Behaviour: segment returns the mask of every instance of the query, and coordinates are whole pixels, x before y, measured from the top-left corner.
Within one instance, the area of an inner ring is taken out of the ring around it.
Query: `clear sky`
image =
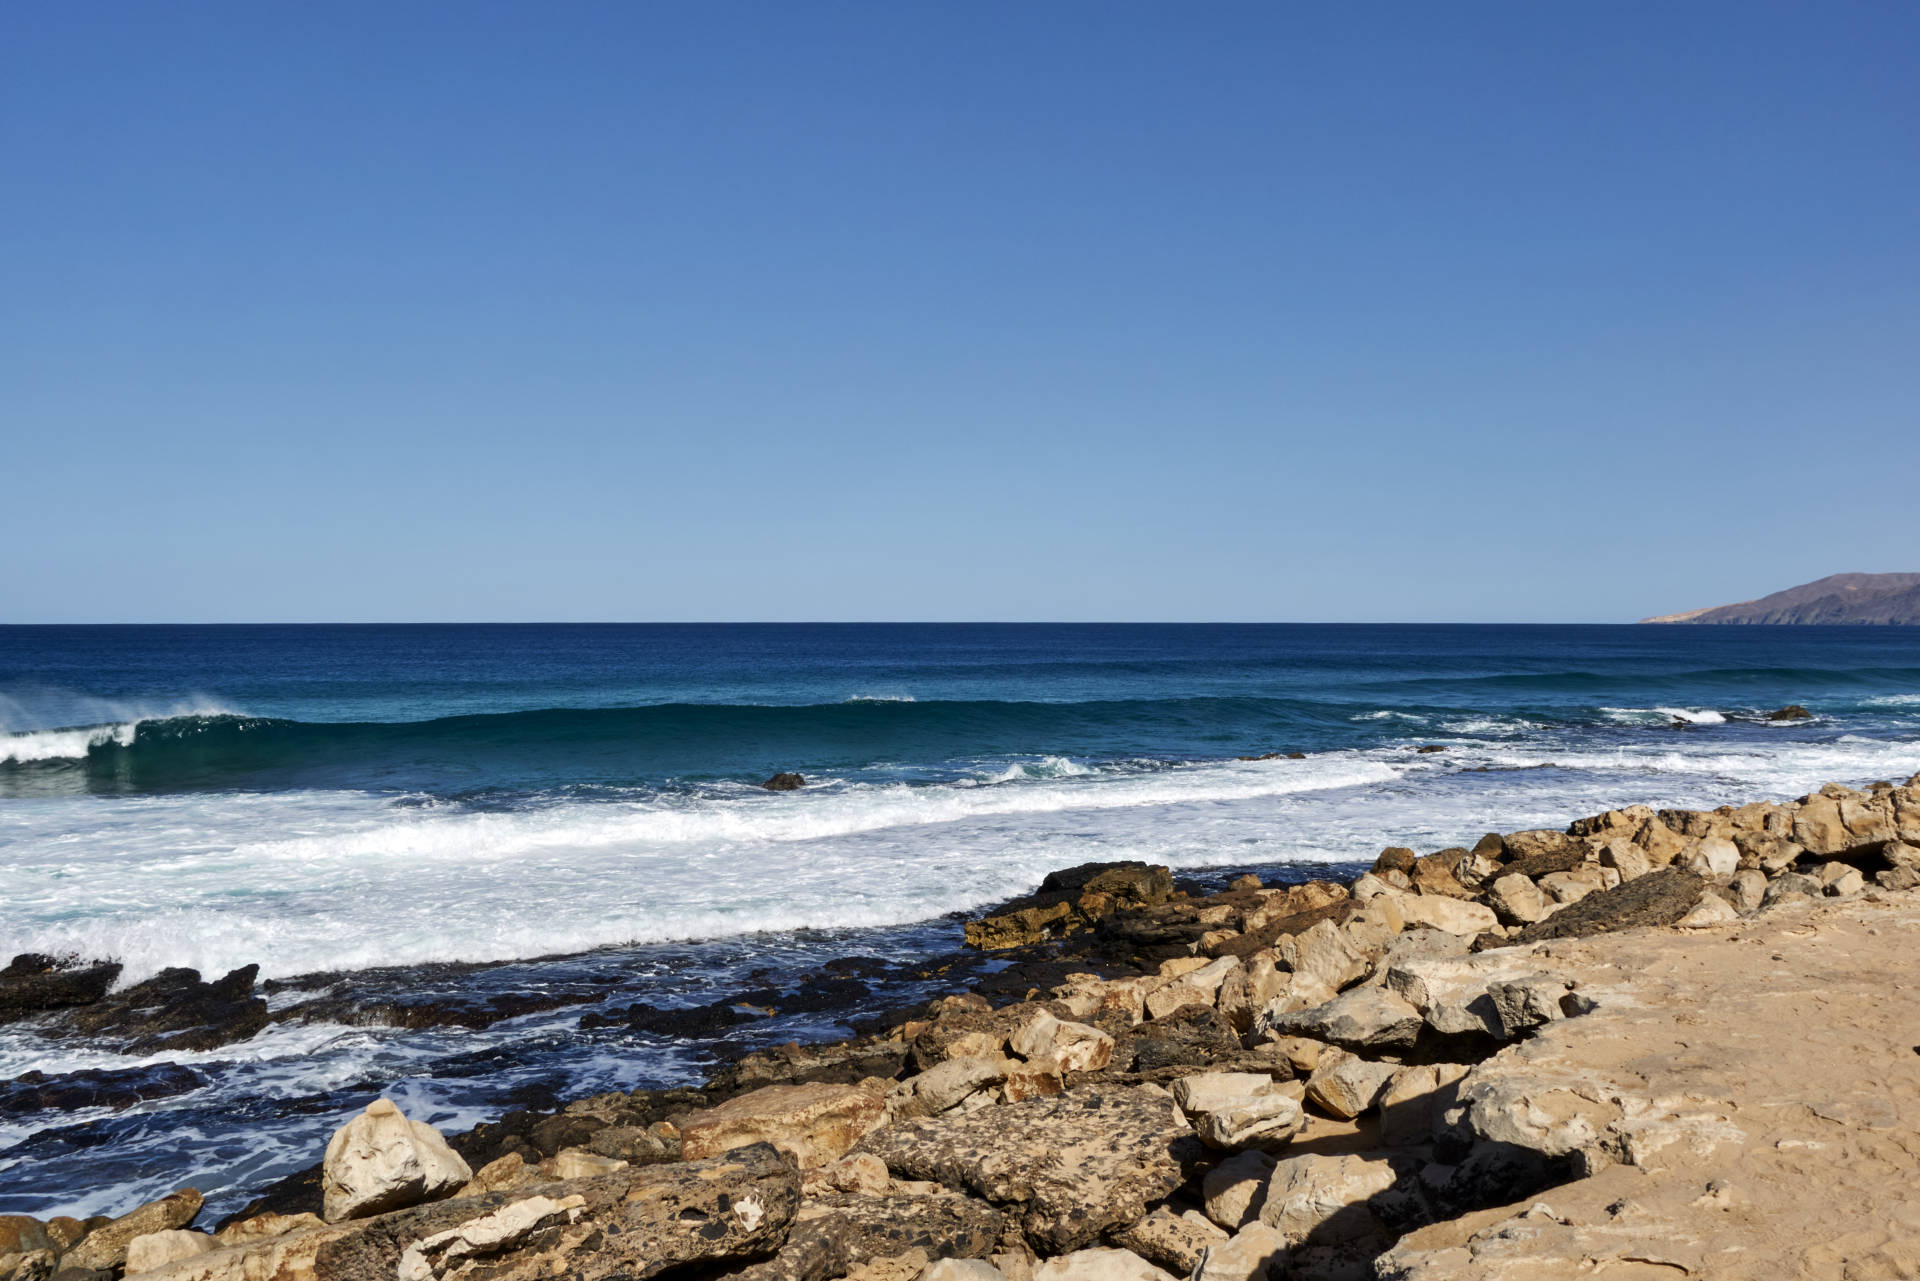
[[[1614,621],[1748,597],[1837,571],[1920,569],[1920,4],[1890,3],[1305,4],[768,2],[165,4],[12,0],[0,17],[0,621],[962,619]]]

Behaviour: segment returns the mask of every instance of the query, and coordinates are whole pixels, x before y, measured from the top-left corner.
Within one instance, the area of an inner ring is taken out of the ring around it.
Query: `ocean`
[[[1047,871],[1091,860],[1144,859],[1209,877],[1249,868],[1292,879],[1368,861],[1386,844],[1430,850],[1637,802],[1694,807],[1798,795],[1824,782],[1904,778],[1920,769],[1920,629],[1804,626],[701,625],[0,627],[0,949],[118,958],[129,982],[177,965],[216,975],[255,962],[264,978],[365,970],[346,984],[476,993],[567,989],[576,1003],[472,1029],[280,1022],[239,1046],[146,1060],[0,1026],[0,1213],[112,1213],[190,1182],[222,1213],[267,1181],[312,1163],[330,1130],[379,1091],[448,1129],[541,1097],[694,1081],[712,1068],[711,1047],[652,1032],[580,1025],[584,1013],[641,1002],[680,1008],[790,981],[846,956],[899,965],[957,950],[960,915],[1030,890]],[[12,1078],[155,1067],[164,1060],[187,1069],[189,1087],[130,1106],[41,1108],[6,1093]],[[742,1026],[734,1047],[846,1033],[845,1011],[800,1011]],[[919,994],[911,982],[872,979],[875,1008]],[[758,785],[780,770],[803,773],[807,787],[777,794]],[[1802,703],[1812,718],[1772,723],[1765,712]]]

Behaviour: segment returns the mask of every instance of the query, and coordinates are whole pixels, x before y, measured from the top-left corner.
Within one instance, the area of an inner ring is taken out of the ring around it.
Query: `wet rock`
[[[1813,715],[1808,709],[1801,705],[1791,704],[1767,713],[1765,718],[1770,721],[1788,721],[1810,719]]]
[[[965,927],[966,943],[981,949],[998,949],[1035,943],[1088,930],[1102,919],[1124,908],[1152,906],[1166,902],[1173,890],[1171,871],[1165,867],[1131,861],[1116,863],[1091,863],[1049,874],[1037,892]]]
[[[775,774],[760,785],[765,789],[771,791],[788,791],[801,789],[806,785],[804,777],[799,773],[781,772]]]
[[[1584,898],[1559,910],[1546,919],[1523,929],[1516,941],[1526,943],[1555,938],[1569,938],[1645,927],[1673,925],[1694,908],[1707,888],[1704,881],[1683,869],[1666,867]]]
[[[70,1111],[85,1108],[124,1109],[145,1101],[178,1096],[199,1088],[206,1082],[200,1073],[178,1064],[164,1063],[141,1067],[118,1069],[92,1069],[68,1073],[49,1074],[33,1070],[0,1085],[0,1115],[21,1115],[44,1110]]]
[[[334,1133],[327,1146],[322,1173],[323,1218],[330,1223],[374,1215],[451,1195],[474,1176],[470,1167],[447,1144],[438,1131],[425,1123],[409,1120],[392,1101],[381,1097]]]
[[[814,1082],[833,1084],[855,1084],[870,1078],[893,1079],[903,1071],[908,1050],[901,1042],[865,1037],[822,1045],[791,1044],[751,1053],[716,1074],[708,1084],[708,1091],[726,1096],[768,1084],[802,1084]]]
[[[594,1003],[604,998],[604,991],[476,994],[432,994],[411,998],[355,993],[317,998],[274,1010],[269,1017],[276,1023],[337,1023],[350,1026],[380,1026],[413,1029],[456,1027],[480,1030],[503,1020],[572,1005]],[[614,1025],[619,1019],[588,1015],[597,1021],[582,1026]]]
[[[800,1169],[813,1169],[836,1161],[886,1117],[885,1099],[876,1088],[814,1083],[794,1086],[778,1085],[765,1087],[688,1118],[680,1127],[682,1154],[687,1161],[708,1158],[753,1143],[769,1143],[795,1161]]]
[[[1189,1133],[1168,1094],[1144,1087],[1110,1089],[1086,1085],[1057,1095],[969,1113],[906,1121],[866,1137],[859,1148],[881,1158],[896,1176],[928,1180],[974,1193],[1016,1212],[1026,1237],[1038,1249],[1058,1254],[1093,1242],[1106,1230],[1144,1218],[1148,1205],[1165,1197],[1184,1180],[1172,1145]]]
[[[187,1228],[197,1216],[203,1203],[199,1191],[189,1188],[144,1205],[91,1231],[62,1257],[62,1267],[108,1271],[125,1266],[128,1247],[134,1239],[153,1233]]]
[[[582,1016],[579,1026],[584,1030],[606,1027],[624,1026],[632,1030],[685,1039],[711,1037],[739,1024],[749,1022],[760,1016],[745,1012],[724,1001],[702,1006],[678,1009],[657,1007],[647,1003],[636,1003],[630,1006],[605,1012],[591,1012]]]
[[[63,1018],[59,1031],[116,1041],[121,1052],[134,1055],[207,1050],[249,1038],[268,1025],[267,1001],[252,994],[258,965],[238,968],[213,983],[203,982],[195,969],[167,968],[149,979],[72,1011]]]
[[[102,999],[123,969],[118,963],[104,961],[82,962],[76,958],[27,953],[14,956],[6,969],[0,969],[0,1023],[12,1022],[41,1012],[90,1005]]]

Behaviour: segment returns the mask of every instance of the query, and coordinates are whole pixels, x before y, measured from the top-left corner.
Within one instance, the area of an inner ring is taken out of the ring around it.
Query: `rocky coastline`
[[[340,1129],[313,1164],[201,1231],[201,1194],[189,1188],[110,1220],[0,1218],[0,1277],[12,1281],[331,1281],[335,1278],[738,1277],[746,1281],[1207,1281],[1688,1276],[1904,1276],[1920,1267],[1920,1194],[1906,1191],[1920,1148],[1920,1000],[1904,973],[1920,930],[1920,774],[1911,779],[1711,811],[1624,809],[1429,854],[1392,847],[1352,880],[1269,886],[1250,876],[1206,893],[1140,862],[1056,871],[1033,894],[967,924],[969,954],[917,976],[947,989],[912,1008],[862,1019],[851,1039],[752,1051],[697,1086],[604,1094],[518,1109],[462,1134],[443,1135],[379,1099]],[[114,966],[23,956],[0,973],[0,1018],[161,1052],[241,1040],[277,1017],[491,1020],[568,1003],[575,993],[345,1010],[323,991],[273,1010],[250,968],[213,980],[176,970],[114,992]],[[730,1018],[731,1005],[688,1011],[639,1006],[598,1016],[697,1028]],[[812,1000],[844,1001],[863,980],[856,963],[812,979]],[[146,1068],[146,1078],[87,1083],[102,1092],[193,1087]]]

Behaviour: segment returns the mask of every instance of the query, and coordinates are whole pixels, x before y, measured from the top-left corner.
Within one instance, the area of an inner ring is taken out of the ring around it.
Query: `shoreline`
[[[923,1233],[922,1261],[984,1252],[1010,1281],[1095,1250],[1127,1249],[1147,1267],[1229,1281],[1264,1275],[1283,1257],[1292,1276],[1452,1276],[1438,1256],[1475,1248],[1445,1232],[1501,1206],[1631,1165],[1649,1129],[1612,1134],[1592,1115],[1541,1127],[1512,1087],[1512,1064],[1609,1016],[1643,982],[1631,974],[1608,987],[1581,970],[1620,966],[1619,948],[1700,948],[1724,931],[1781,932],[1798,915],[1905,911],[1920,895],[1920,778],[1858,790],[1832,784],[1797,801],[1694,811],[1624,809],[1424,856],[1393,848],[1352,881],[1269,887],[1247,877],[1202,898],[1176,891],[1167,868],[1097,864],[1053,874],[1039,892],[969,923],[970,941],[990,945],[950,992],[845,1039],[750,1052],[699,1087],[622,1092],[507,1114],[447,1141],[470,1178],[373,1217],[263,1229],[320,1210],[321,1166],[280,1181],[223,1224],[224,1240],[187,1234],[168,1247],[192,1251],[154,1272],[177,1281],[260,1264],[259,1251],[314,1250],[313,1261],[374,1247],[375,1224],[406,1232],[465,1222],[543,1197],[588,1196],[567,1230],[549,1222],[488,1256],[504,1266],[596,1268],[611,1258],[569,1229],[613,1212],[592,1202],[595,1189],[653,1187],[736,1147],[772,1144],[766,1177],[796,1194],[779,1241],[723,1242],[681,1264],[798,1281],[828,1281],[912,1252],[880,1253],[874,1223],[916,1223],[935,1210],[996,1219],[992,1235]],[[1092,1174],[1053,1170],[1028,1137],[1055,1133],[1060,1151],[1093,1141],[1065,1105],[1110,1111],[1101,1142],[1134,1143],[1125,1173],[1088,1154]],[[1697,1148],[1714,1127],[1685,1117],[1660,1122]],[[1264,1209],[1235,1218],[1209,1187],[1252,1202],[1256,1183]],[[837,1255],[817,1241],[825,1219],[846,1229]],[[987,1170],[1037,1162],[1017,1188]],[[52,1259],[77,1251],[112,1225],[99,1223]]]

